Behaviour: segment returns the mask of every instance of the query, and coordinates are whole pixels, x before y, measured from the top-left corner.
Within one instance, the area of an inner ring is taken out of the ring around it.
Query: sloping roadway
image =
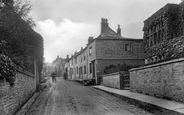
[[[44,90],[39,96],[26,114],[29,115],[153,115],[135,106],[125,102],[119,98],[116,97],[99,90],[93,88],[88,86],[83,86],[75,82],[69,81],[67,81],[61,78],[57,78],[57,82],[55,83],[51,83],[51,87],[47,89]]]

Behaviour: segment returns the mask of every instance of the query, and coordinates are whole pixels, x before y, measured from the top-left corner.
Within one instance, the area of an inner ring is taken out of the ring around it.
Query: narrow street
[[[151,115],[151,114],[133,105],[131,105],[121,100],[121,99],[111,95],[99,90],[95,89],[91,87],[83,86],[75,82],[70,81],[66,81],[61,78],[57,78],[57,83],[51,83],[51,87],[43,91],[36,100],[26,114],[29,115],[146,115]]]

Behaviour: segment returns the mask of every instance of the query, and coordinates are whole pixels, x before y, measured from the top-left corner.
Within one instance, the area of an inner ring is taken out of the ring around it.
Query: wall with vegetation
[[[162,62],[163,63],[154,64],[133,69],[130,70],[130,87],[131,91],[136,92],[137,92],[149,95],[163,98],[168,99],[184,102],[184,95],[183,97],[184,91],[184,58],[181,58],[170,61]]]
[[[21,70],[17,70],[16,76],[15,78],[15,82],[14,86],[10,86],[9,83],[4,80],[2,81],[1,79],[0,84],[0,111],[1,115],[12,114],[16,112],[22,105],[23,104],[33,95],[36,89],[36,79],[34,75],[26,71]]]

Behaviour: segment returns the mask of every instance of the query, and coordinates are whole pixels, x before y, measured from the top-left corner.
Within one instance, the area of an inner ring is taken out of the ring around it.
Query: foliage
[[[2,3],[0,3],[0,8],[1,10],[6,8],[14,10],[29,26],[33,28],[33,27],[37,26],[36,25],[34,21],[30,15],[29,14],[32,9],[32,6],[30,1],[26,0],[2,0]]]
[[[134,68],[139,66],[126,65],[125,63],[121,65],[119,63],[116,67],[116,65],[111,65],[107,66],[104,70],[104,73],[107,74],[118,72],[123,71],[129,71],[129,69]]]
[[[5,79],[8,83],[9,81],[9,83],[12,87],[14,84],[16,72],[16,64],[12,61],[13,60],[4,54],[7,53],[5,49],[7,48],[6,43],[5,41],[1,41],[0,46],[1,51],[0,52],[0,79],[3,80]]]
[[[156,56],[160,58],[164,57],[163,58],[163,60],[169,60],[183,57],[184,55],[184,37],[182,36],[183,37],[179,37],[166,41],[160,43],[155,45],[156,46],[148,47],[144,48],[145,56],[145,58],[150,58]]]
[[[0,37],[0,42],[3,41],[7,42],[6,43],[6,47],[2,50],[1,48],[0,53],[1,54],[5,55],[5,57],[9,58],[19,67],[28,71],[32,73],[34,73],[34,65],[33,60],[37,60],[38,66],[39,67],[38,69],[41,74],[41,70],[43,63],[43,40],[42,36],[35,32],[25,21],[21,19],[19,15],[16,14],[13,10],[6,8],[5,8],[1,11],[0,12]]]
[[[30,11],[32,10],[32,6],[30,1],[26,0],[14,0],[14,4],[13,8],[16,13],[25,21],[27,22],[25,23],[28,23],[31,27],[35,27],[36,25],[31,16],[29,16]]]

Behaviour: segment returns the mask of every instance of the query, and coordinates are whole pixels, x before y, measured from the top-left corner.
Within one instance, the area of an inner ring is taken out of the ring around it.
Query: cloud
[[[87,42],[88,37],[91,36],[97,37],[99,35],[101,18],[107,18],[110,26],[113,30],[117,30],[117,25],[120,24],[122,29],[122,36],[126,37],[143,38],[143,33],[142,29],[144,25],[143,26],[143,21],[145,20],[154,13],[162,7],[168,3],[178,3],[182,2],[179,0],[114,0],[56,0],[30,0],[33,5],[33,10],[30,14],[37,23],[36,31],[41,34],[44,38],[45,57],[47,61],[52,61],[58,55],[65,58],[67,54],[71,54],[80,49],[80,47],[85,46]]]
[[[38,21],[37,24],[36,31],[42,35],[44,39],[44,57],[45,57],[47,62],[50,62],[54,60],[57,56],[58,55],[63,58],[65,58],[67,54],[72,55],[75,51],[80,50],[81,47],[85,47],[89,36],[97,36],[96,33],[99,33],[95,26],[92,24],[85,22],[83,22],[77,23],[65,18],[58,24],[57,24],[53,21],[54,20],[48,19],[44,21]]]

